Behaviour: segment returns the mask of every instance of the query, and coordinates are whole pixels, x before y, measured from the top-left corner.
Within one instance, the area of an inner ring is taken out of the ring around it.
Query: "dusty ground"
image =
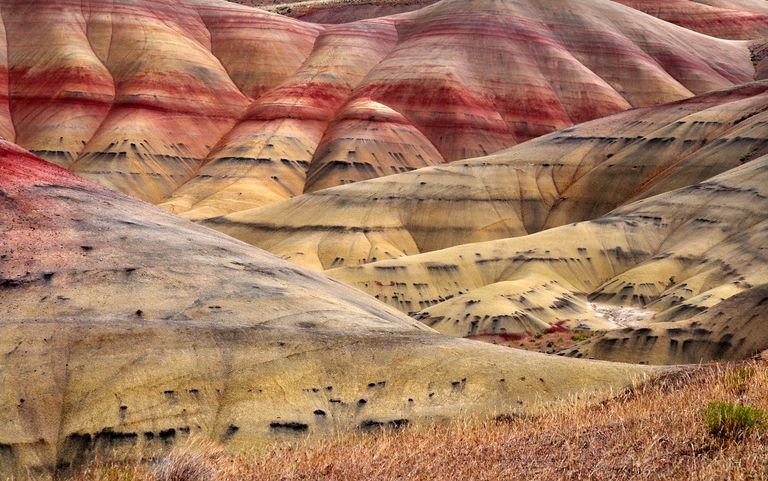
[[[589,303],[589,306],[601,317],[615,324],[617,328],[622,327],[638,327],[649,321],[653,316],[654,312],[646,309],[595,303]]]

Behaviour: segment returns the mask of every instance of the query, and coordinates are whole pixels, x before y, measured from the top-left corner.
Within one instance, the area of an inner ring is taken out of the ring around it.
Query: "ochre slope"
[[[161,452],[193,435],[211,438],[234,450],[250,448],[259,443],[409,423],[460,415],[486,415],[530,410],[579,393],[584,400],[603,396],[649,371],[635,367],[594,362],[578,362],[442,336],[350,287],[280,260],[264,252],[130,198],[82,180],[8,143],[0,143],[0,352],[0,476],[45,475],[93,455],[122,456]]]
[[[768,81],[755,83],[653,108],[632,110],[535,139],[494,155],[314,192],[271,206],[212,219],[205,224],[302,265],[318,269],[352,265],[435,250],[466,243],[525,235],[567,223],[598,217],[636,198],[657,194],[707,179],[768,152]]]
[[[605,321],[585,301],[650,310],[656,322],[681,320],[715,307],[725,299],[768,281],[768,267],[762,250],[768,239],[768,156],[764,156],[704,182],[630,204],[594,221],[571,224],[523,237],[463,245],[429,253],[327,271],[331,275],[417,317],[437,329],[455,335],[502,333],[537,333],[563,321],[570,328],[582,323],[597,328],[605,327]]]
[[[129,2],[1,0],[0,9],[5,30],[3,52],[7,53],[8,85],[0,103],[0,135],[104,185],[168,207],[195,219],[262,205],[300,193],[398,171],[490,153],[553,130],[634,107],[654,105],[750,81],[756,75],[747,42],[710,38],[608,0],[503,0],[446,0],[409,13],[344,25],[322,26],[219,0],[133,0]]]

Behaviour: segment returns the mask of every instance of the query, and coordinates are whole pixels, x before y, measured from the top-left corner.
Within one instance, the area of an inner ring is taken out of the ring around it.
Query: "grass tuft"
[[[757,428],[764,426],[768,418],[766,411],[756,408],[733,403],[721,402],[711,402],[704,411],[704,416],[711,435],[721,439],[741,439],[749,432]]]

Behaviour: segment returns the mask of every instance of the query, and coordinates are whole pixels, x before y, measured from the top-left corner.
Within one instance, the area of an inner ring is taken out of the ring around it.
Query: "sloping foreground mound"
[[[429,253],[327,271],[331,275],[358,288],[403,311],[411,313],[439,331],[459,336],[498,333],[539,333],[562,322],[571,329],[581,323],[594,328],[606,328],[606,321],[586,301],[616,306],[643,308],[654,314],[650,322],[682,321],[709,309],[718,312],[720,302],[768,281],[768,265],[764,251],[768,241],[768,155],[703,182],[629,204],[593,221],[571,224],[523,237],[463,245]],[[738,328],[732,339],[737,344],[749,331]],[[687,348],[681,343],[669,345],[670,350]]]
[[[713,38],[676,26],[609,0],[445,0],[413,12],[350,24],[322,26],[219,0],[133,0],[125,3],[96,0],[1,0],[2,32],[0,46],[0,68],[8,67],[7,81],[0,84],[0,135],[53,162],[111,188],[151,201],[194,220],[259,206],[308,191],[493,152],[564,127],[628,109],[677,100],[754,80],[755,73],[748,42]]]
[[[212,219],[205,224],[314,270],[347,266],[432,251],[466,243],[521,236],[573,222],[594,219],[628,202],[699,182],[768,153],[768,82],[762,81],[656,107],[625,112],[546,135],[497,154],[310,193],[274,205]]]
[[[72,481],[93,481],[93,473],[104,473],[100,480],[143,481],[167,481],[169,473],[206,472],[219,481],[263,480],[428,481],[440,480],[471,481],[525,480],[656,481],[683,480],[712,481],[750,481],[768,476],[768,425],[755,420],[768,410],[768,363],[763,361],[728,365],[693,367],[652,381],[597,406],[578,406],[555,409],[537,416],[486,422],[463,422],[447,426],[407,429],[384,436],[347,436],[324,441],[318,445],[279,447],[263,452],[231,456],[214,446],[198,443],[179,450],[154,465],[95,465]],[[711,404],[732,407],[723,414],[745,412],[746,416],[716,416]],[[713,438],[712,427],[724,426],[730,428],[718,439]]]
[[[363,430],[462,415],[483,415],[529,411],[572,395],[598,398],[648,372],[638,367],[596,362],[578,362],[443,336],[350,287],[292,265],[252,247],[76,177],[5,142],[0,146],[0,353],[0,477],[24,473],[46,475],[96,454],[151,455],[197,433],[235,450],[270,441],[302,438],[355,429]]]
[[[574,349],[566,350],[565,355],[605,359],[623,362],[658,364],[672,364],[697,363],[723,359],[743,359],[768,349],[768,284],[764,283],[746,290],[688,319],[675,322],[659,322],[640,327],[631,327],[607,332],[586,342]]]

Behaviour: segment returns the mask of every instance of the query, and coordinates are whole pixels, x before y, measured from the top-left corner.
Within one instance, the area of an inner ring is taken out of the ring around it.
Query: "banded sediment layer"
[[[129,2],[3,0],[0,4],[5,34],[0,63],[8,69],[7,83],[0,86],[0,135],[39,155],[103,185],[164,206],[191,219],[202,219],[259,206],[313,190],[464,158],[485,155],[557,129],[631,108],[660,104],[752,81],[756,72],[748,42],[712,38],[669,23],[609,0],[567,0],[443,1],[412,12],[342,25],[318,25],[219,0],[136,0]]]
[[[768,5],[760,0],[613,0],[664,20],[714,37],[734,39],[760,39],[768,36]]]
[[[468,243],[528,235],[565,224],[597,218],[622,205],[702,181],[768,153],[768,82],[761,81],[656,107],[628,111],[543,136],[496,154],[310,193],[272,205],[208,220],[205,224],[302,265],[321,270],[422,253]]]

